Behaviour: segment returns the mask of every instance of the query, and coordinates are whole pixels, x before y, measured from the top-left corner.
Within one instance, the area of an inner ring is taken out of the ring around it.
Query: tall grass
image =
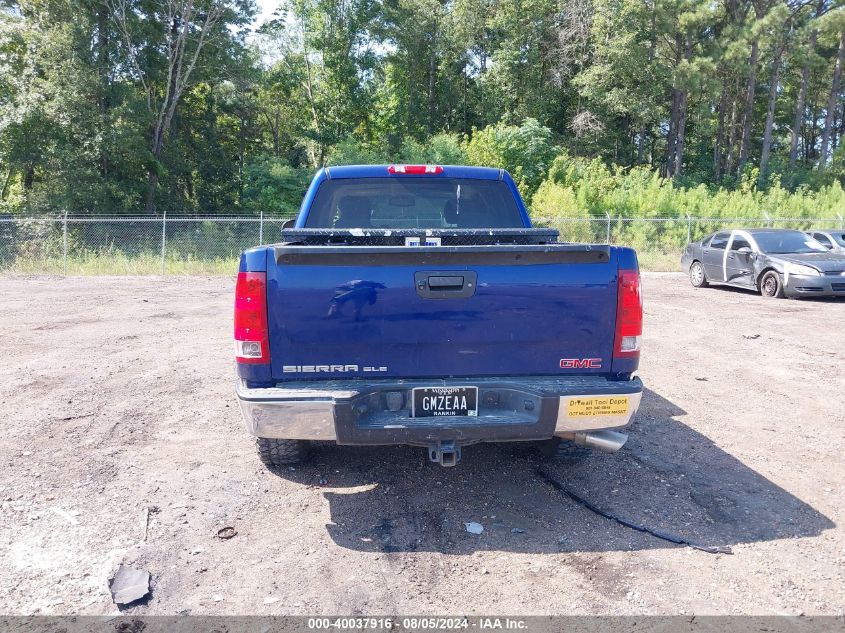
[[[764,190],[757,190],[754,169],[736,190],[702,184],[688,188],[661,177],[657,171],[644,167],[625,168],[609,167],[599,160],[574,159],[564,154],[557,156],[550,167],[548,177],[540,186],[532,205],[535,214],[551,213],[566,217],[581,214],[591,217],[619,216],[641,218],[683,218],[687,216],[724,219],[739,218],[764,219],[830,217],[845,214],[845,191],[838,180],[814,191],[803,187],[793,191],[784,188],[778,178],[774,177],[770,186]],[[551,198],[555,199],[556,205],[548,204]]]
[[[190,254],[183,256],[174,253],[166,256],[163,271],[160,253],[143,253],[130,255],[116,250],[106,252],[75,254],[69,254],[67,262],[67,274],[88,276],[103,275],[133,276],[150,275],[233,275],[238,269],[237,259],[219,258],[202,258]],[[41,258],[30,258],[18,257],[1,268],[2,272],[14,274],[64,274],[65,270],[64,262],[62,256],[52,256]]]
[[[576,242],[607,242],[631,246],[637,249],[642,267],[649,270],[677,270],[678,259],[688,240],[696,240],[713,231],[725,228],[767,226],[802,229],[842,227],[845,222],[845,191],[838,181],[814,191],[802,188],[792,192],[783,187],[776,177],[766,190],[756,189],[756,175],[752,172],[736,191],[699,185],[688,189],[660,176],[656,171],[642,167],[627,169],[608,167],[599,160],[574,159],[560,154],[553,162],[547,179],[538,187],[532,198],[531,214],[537,224],[558,228],[562,240]]]

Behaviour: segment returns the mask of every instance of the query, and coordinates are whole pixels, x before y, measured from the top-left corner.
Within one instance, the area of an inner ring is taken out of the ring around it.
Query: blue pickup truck
[[[616,246],[560,243],[554,230],[533,227],[513,180],[504,169],[427,165],[371,165],[324,168],[313,178],[293,227],[283,229],[281,243],[249,249],[242,254],[236,287],[234,326],[238,378],[236,392],[249,433],[256,437],[261,459],[273,468],[305,459],[310,441],[329,441],[344,445],[414,445],[426,448],[432,462],[451,467],[460,460],[462,447],[481,442],[526,441],[579,444],[613,452],[621,447],[640,401],[643,383],[635,376],[639,361],[643,312],[636,252]]]

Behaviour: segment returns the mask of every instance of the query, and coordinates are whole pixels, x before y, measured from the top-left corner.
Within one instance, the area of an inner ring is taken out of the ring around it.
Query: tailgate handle
[[[415,286],[418,295],[424,298],[433,299],[443,299],[466,298],[474,295],[477,284],[477,273],[470,271],[420,271],[415,273]]]
[[[437,289],[448,289],[453,290],[462,288],[464,284],[464,276],[429,276],[427,281],[429,288],[436,290]]]

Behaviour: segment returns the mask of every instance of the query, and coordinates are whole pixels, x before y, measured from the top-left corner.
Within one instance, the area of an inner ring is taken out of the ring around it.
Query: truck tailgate
[[[611,364],[617,301],[617,266],[615,250],[599,246],[556,244],[541,246],[409,247],[313,247],[282,245],[268,249],[267,290],[272,376],[278,381],[308,378],[409,377],[557,375],[564,373],[609,373]]]

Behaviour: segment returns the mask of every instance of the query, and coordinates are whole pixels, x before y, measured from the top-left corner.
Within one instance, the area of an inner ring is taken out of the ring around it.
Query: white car
[[[807,234],[814,238],[829,250],[835,252],[845,253],[845,230],[840,229],[836,230],[824,230],[806,231]]]

